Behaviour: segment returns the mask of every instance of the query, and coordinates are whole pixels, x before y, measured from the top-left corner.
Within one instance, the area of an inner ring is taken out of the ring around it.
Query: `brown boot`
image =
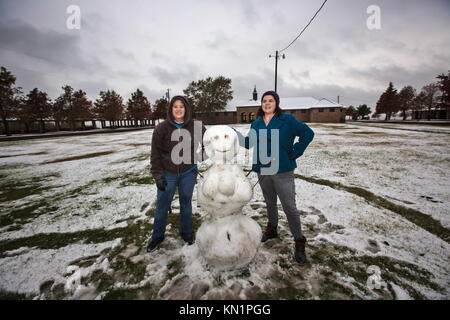
[[[307,261],[305,250],[306,239],[303,235],[302,237],[296,240],[295,241],[295,247],[294,258],[297,262],[301,264],[305,264]]]
[[[275,238],[278,236],[277,232],[277,228],[274,228],[268,224],[266,227],[265,233],[264,231],[261,241],[262,242],[264,242],[270,239]]]

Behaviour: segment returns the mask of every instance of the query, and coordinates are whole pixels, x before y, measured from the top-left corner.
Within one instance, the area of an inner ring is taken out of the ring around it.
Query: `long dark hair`
[[[281,115],[283,111],[279,106],[277,103],[276,107],[275,112],[274,110],[276,116],[280,116]],[[262,117],[264,116],[264,112],[262,108],[262,103],[261,105],[257,112],[257,117]]]

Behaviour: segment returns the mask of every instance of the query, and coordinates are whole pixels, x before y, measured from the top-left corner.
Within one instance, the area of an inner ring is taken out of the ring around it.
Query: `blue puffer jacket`
[[[260,174],[261,167],[269,167],[271,164],[261,164],[259,157],[258,146],[260,146],[260,139],[265,139],[262,130],[267,130],[267,155],[271,158],[271,143],[278,143],[279,149],[279,165],[277,173],[294,170],[297,166],[295,160],[302,155],[307,147],[313,139],[314,135],[313,130],[304,123],[298,120],[293,115],[282,113],[280,116],[274,115],[267,127],[262,117],[257,118],[251,125],[251,129],[256,130],[256,143],[250,139],[251,135],[244,137],[241,133],[237,132],[240,140],[240,145],[248,149],[254,146],[253,157],[254,158],[252,170]],[[279,134],[278,141],[272,141],[272,134],[271,129],[279,129]],[[300,137],[298,142],[294,143],[296,137]]]

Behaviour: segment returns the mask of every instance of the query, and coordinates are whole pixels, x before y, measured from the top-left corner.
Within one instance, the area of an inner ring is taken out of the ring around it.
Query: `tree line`
[[[429,84],[422,87],[418,94],[416,89],[409,85],[404,87],[398,92],[391,81],[386,89],[379,97],[373,117],[378,118],[381,114],[385,114],[385,120],[390,120],[391,116],[400,112],[405,121],[409,113],[416,111],[427,111],[427,120],[431,119],[432,110],[446,109],[447,119],[450,119],[450,71],[446,74],[441,74],[436,77],[438,81]],[[346,111],[346,115],[352,116],[352,120],[356,120],[360,117],[364,118],[371,113],[370,109],[365,105],[361,105],[356,110],[353,106],[349,106]]]
[[[0,72],[0,114],[3,127],[3,134],[10,135],[8,119],[18,121],[24,126],[26,132],[30,132],[30,125],[35,122],[39,122],[39,133],[46,132],[45,122],[49,120],[54,121],[56,130],[61,130],[60,124],[63,120],[68,122],[71,130],[76,130],[76,121],[81,121],[83,125],[85,121],[91,121],[95,129],[95,120],[109,121],[112,127],[116,127],[120,121],[125,120],[137,126],[139,121],[153,121],[166,118],[168,105],[168,97],[157,98],[152,105],[141,90],[137,89],[125,103],[121,95],[113,90],[100,91],[98,98],[94,102],[88,99],[86,92],[80,89],[76,90],[68,85],[62,87],[62,93],[53,102],[46,93],[34,87],[27,95],[23,95],[22,88],[16,85],[16,77],[2,65]],[[223,110],[232,98],[231,79],[219,76],[214,79],[210,77],[197,81],[192,81],[183,92],[193,108],[193,113],[213,112]]]

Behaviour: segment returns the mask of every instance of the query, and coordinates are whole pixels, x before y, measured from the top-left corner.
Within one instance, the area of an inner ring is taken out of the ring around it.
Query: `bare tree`
[[[439,91],[440,93],[438,84],[434,83],[432,83],[423,87],[422,90],[425,96],[425,107],[427,108],[428,112],[428,120],[431,120],[431,110],[437,105],[438,101]]]
[[[398,95],[398,105],[401,112],[402,112],[403,120],[406,120],[408,110],[412,110],[413,106],[413,102],[416,94],[415,93],[415,89],[411,86],[404,86],[406,87],[402,88]]]

